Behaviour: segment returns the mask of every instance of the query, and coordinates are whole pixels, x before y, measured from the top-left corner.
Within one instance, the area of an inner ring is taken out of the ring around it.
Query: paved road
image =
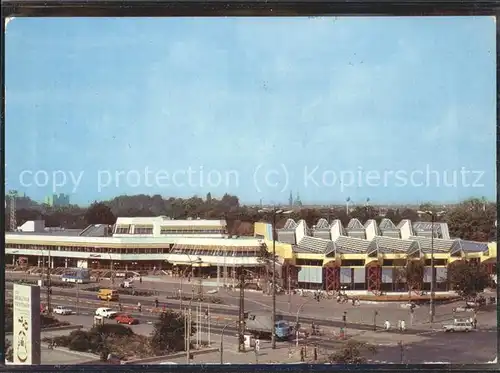
[[[405,320],[408,326],[410,322],[410,315],[408,309],[402,309],[398,303],[363,304],[357,307],[347,304],[340,304],[333,300],[324,299],[319,303],[310,298],[302,297],[298,295],[277,295],[276,300],[277,311],[283,314],[289,313],[296,315],[300,308],[300,314],[306,317],[341,321],[345,311],[349,322],[373,325],[374,313],[378,312],[376,323],[381,326],[386,319],[395,325],[398,320]],[[136,281],[133,285],[137,288],[150,290],[158,292],[158,298],[161,303],[166,302],[170,305],[179,303],[174,300],[165,298],[179,293],[179,279],[163,276],[153,281],[140,283]],[[245,307],[246,311],[259,310],[272,310],[272,297],[253,291],[245,291]],[[237,309],[239,302],[239,291],[232,291],[221,288],[214,296],[222,299],[225,305]],[[458,305],[436,305],[437,323],[452,319],[452,308]],[[428,308],[423,306],[416,309],[413,318],[413,324],[415,328],[426,324],[428,317]],[[190,296],[193,290],[197,295],[198,289],[198,283],[195,279],[189,283],[185,279],[183,289],[186,296]],[[122,296],[122,299],[129,299],[140,300],[144,307],[153,302],[152,297],[130,297]],[[95,298],[95,294],[81,291],[81,296],[87,298]],[[8,273],[6,277],[15,278],[24,278],[21,274]],[[102,280],[99,285],[103,287],[111,286],[110,280]],[[81,287],[96,287],[96,283]],[[204,289],[215,289],[205,285]],[[8,283],[7,288],[13,285]],[[38,278],[32,275],[33,279]],[[54,288],[54,292],[59,291]]]
[[[446,333],[441,331],[427,334],[425,341],[408,344],[403,344],[403,362],[406,364],[413,364],[426,362],[462,364],[477,364],[486,363],[493,360],[497,355],[497,332],[493,329],[467,333]],[[401,360],[401,348],[397,346],[379,346],[377,355],[371,359],[375,362],[392,362],[399,363]]]
[[[300,323],[304,325],[310,326],[313,322],[322,327],[336,328],[339,329],[345,326],[347,329],[368,330],[373,330],[373,321],[369,324],[361,324],[351,323],[349,318],[345,325],[342,321],[329,318],[313,317],[302,314],[299,319]],[[143,313],[139,314],[136,311],[136,300],[140,297],[124,297],[120,298],[125,312],[129,313],[134,316],[148,320],[154,320],[158,317],[152,312],[152,308],[143,307]],[[82,312],[86,311],[91,313],[98,307],[108,307],[108,302],[100,301],[94,298],[95,294],[82,291],[79,298],[78,305],[78,309]],[[52,305],[64,305],[76,310],[76,296],[72,289],[68,290],[54,289],[51,301]],[[211,305],[211,313],[219,315],[226,315],[234,317],[238,315],[238,309],[225,306],[222,310],[220,305]],[[167,308],[177,309],[179,306],[179,302],[173,301],[164,302]],[[297,320],[295,316],[283,314],[283,318],[293,323]],[[383,320],[379,316],[376,321],[379,329],[383,327]],[[6,290],[6,301],[12,299],[12,294],[11,290]],[[421,330],[408,328],[407,333],[416,333]],[[109,306],[116,309],[116,302],[110,302]],[[195,302],[192,307],[195,312],[197,306]],[[247,307],[246,310],[251,311]]]

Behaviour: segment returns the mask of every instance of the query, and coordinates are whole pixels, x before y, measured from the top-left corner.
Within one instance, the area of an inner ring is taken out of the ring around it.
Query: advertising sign
[[[13,295],[13,363],[21,365],[33,365],[40,364],[41,347],[40,344],[40,287],[26,285],[14,284]]]

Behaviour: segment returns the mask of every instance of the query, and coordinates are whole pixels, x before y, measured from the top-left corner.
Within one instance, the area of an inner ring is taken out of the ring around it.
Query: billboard
[[[35,365],[41,363],[40,328],[40,287],[26,285],[14,284],[13,295],[13,363],[23,365]]]

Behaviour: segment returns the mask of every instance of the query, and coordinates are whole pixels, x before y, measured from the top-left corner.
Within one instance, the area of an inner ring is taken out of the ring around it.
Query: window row
[[[35,250],[40,251],[42,255],[51,251],[66,252],[81,252],[85,253],[108,254],[114,253],[115,254],[155,254],[162,253],[167,254],[171,251],[169,247],[161,248],[120,248],[90,247],[68,246],[49,246],[35,245],[13,244],[7,244],[6,247],[11,249],[30,250]]]
[[[161,229],[160,233],[165,235],[172,234],[225,234],[225,230],[221,229],[195,229],[191,228],[187,229],[177,228],[161,228]]]
[[[209,249],[183,249],[175,248],[171,250],[171,254],[176,254],[194,256],[205,256],[240,257],[255,257],[259,256],[259,250],[235,250],[231,251],[216,249],[211,250]]]

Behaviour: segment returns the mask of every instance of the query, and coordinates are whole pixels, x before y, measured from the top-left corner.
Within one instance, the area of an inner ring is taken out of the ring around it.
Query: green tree
[[[87,210],[85,214],[85,219],[88,224],[103,224],[112,225],[116,223],[116,218],[113,213],[110,207],[104,203],[100,202],[94,202]]]
[[[459,295],[465,299],[475,298],[480,293],[488,286],[490,285],[492,280],[484,265],[473,262],[471,261],[461,260],[451,263],[448,267],[448,282],[450,289],[454,290]]]
[[[405,279],[407,285],[409,296],[411,296],[411,292],[417,289],[421,289],[423,284],[423,278],[424,274],[425,264],[424,260],[413,260],[409,259],[407,263],[403,270],[403,274],[402,274]]]
[[[377,353],[377,350],[375,346],[362,342],[354,340],[348,340],[346,344],[333,354],[329,355],[328,360],[330,363],[337,364],[363,364],[367,362],[367,357],[364,355],[369,354],[373,355]]]
[[[496,205],[486,203],[488,202],[478,199],[470,199],[463,202],[450,211],[445,217],[450,229],[450,235],[453,237],[459,237],[463,239],[482,242],[486,242],[496,237],[496,228],[494,224],[496,219]]]
[[[170,310],[161,313],[157,322],[155,323],[153,332],[152,332],[150,341],[151,347],[157,354],[163,354],[171,352],[183,351],[185,348],[186,317],[184,314]],[[193,321],[189,336],[193,336],[196,331],[196,326]]]

